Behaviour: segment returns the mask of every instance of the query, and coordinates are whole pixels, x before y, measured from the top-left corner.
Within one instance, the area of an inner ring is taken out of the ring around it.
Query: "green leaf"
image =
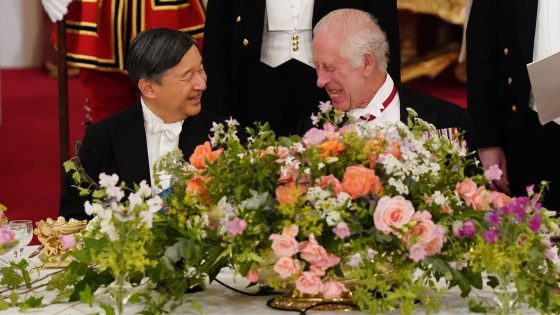
[[[93,305],[93,301],[94,299],[91,290],[90,286],[86,284],[84,289],[79,292],[80,299],[82,302],[91,306]]]
[[[191,301],[191,307],[197,312],[202,314],[202,308],[200,304],[195,301]]]
[[[487,306],[485,306],[483,301],[477,301],[470,299],[468,304],[469,310],[470,312],[479,313],[488,313],[489,309]]]
[[[113,307],[109,305],[101,302],[99,306],[104,310],[106,315],[115,315],[115,311]]]
[[[74,172],[72,175],[72,180],[73,178],[74,183],[80,183],[81,181],[81,177],[79,173],[78,172]]]
[[[19,299],[19,293],[12,291],[9,296],[10,302],[11,300],[11,305],[13,306],[17,305],[17,303]]]
[[[1,298],[0,299],[0,310],[5,310],[9,308],[10,306],[10,304],[3,300],[5,299]]]
[[[44,297],[39,297],[31,296],[25,300],[20,308],[21,311],[23,311],[35,308],[41,308],[45,306],[42,303],[42,301]]]
[[[13,289],[19,286],[24,282],[24,278],[16,272],[16,268],[12,266],[13,267],[6,267],[1,269],[2,277],[0,281],[0,285],[4,285],[11,289]]]
[[[63,163],[63,167],[64,167],[66,173],[67,173],[71,170],[77,171],[77,165],[72,160],[68,160]]]

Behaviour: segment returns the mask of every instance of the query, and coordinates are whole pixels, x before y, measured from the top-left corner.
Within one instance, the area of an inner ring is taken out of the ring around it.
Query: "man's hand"
[[[493,190],[497,190],[509,195],[511,192],[509,188],[509,184],[507,170],[507,165],[505,155],[503,149],[500,147],[486,147],[478,149],[478,154],[481,161],[484,169],[486,170],[492,165],[497,165],[502,172],[502,176],[497,180],[493,180],[489,187]]]
[[[41,0],[44,9],[52,22],[61,21],[66,14],[69,3],[73,0]]]

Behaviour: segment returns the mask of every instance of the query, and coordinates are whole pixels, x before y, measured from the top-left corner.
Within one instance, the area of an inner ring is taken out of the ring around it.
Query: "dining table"
[[[186,294],[184,303],[175,309],[171,314],[193,314],[244,315],[248,314],[271,315],[297,314],[300,312],[272,309],[266,303],[280,295],[254,296],[249,294],[255,293],[255,287],[248,287],[248,282],[245,278],[235,274],[230,268],[224,268],[217,277],[218,281],[210,282],[203,291]],[[69,314],[105,314],[104,310],[100,307],[100,303],[114,305],[105,289],[98,289],[94,294],[94,303],[90,306],[79,301],[50,304],[51,300],[55,297],[55,292],[46,290],[46,284],[52,275],[63,270],[60,268],[33,268],[31,275],[34,291],[22,290],[20,294],[33,294],[37,296],[44,296],[43,301],[46,306],[25,311],[26,314],[40,315]],[[441,309],[434,314],[480,314],[469,311],[468,307],[469,301],[460,297],[458,288],[452,288],[447,290],[441,301]],[[357,310],[344,310],[340,311],[324,310],[315,310],[311,309],[306,314],[334,315],[333,314],[359,315],[367,313]],[[471,298],[484,299],[490,303],[495,304],[492,297],[492,292],[487,288],[471,292]],[[127,303],[123,310],[123,314],[135,314],[142,311],[143,307],[142,303]],[[37,250],[38,246],[29,246],[24,249],[23,257],[28,257]],[[28,259],[30,267],[37,267],[40,262],[37,255]],[[0,315],[9,314],[16,314],[20,311],[15,307],[0,311]],[[520,314],[538,314],[538,312],[527,309],[526,305],[521,305]],[[7,288],[1,286],[0,290],[5,300],[10,292]],[[418,304],[415,313],[420,314],[426,313],[422,305]],[[192,301],[200,306],[201,312],[192,307]],[[395,310],[383,314],[400,314],[399,309]],[[4,256],[2,263],[6,264]]]

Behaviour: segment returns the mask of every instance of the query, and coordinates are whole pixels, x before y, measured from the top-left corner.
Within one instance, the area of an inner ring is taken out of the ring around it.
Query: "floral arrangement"
[[[529,301],[530,306],[544,312],[558,309],[560,299],[550,292],[558,286],[558,267],[546,258],[551,247],[537,231],[557,232],[557,223],[544,208],[534,207],[539,195],[532,196],[534,212],[525,219],[532,233],[525,235],[526,230],[519,230],[513,235],[488,221],[489,216],[501,216],[521,201],[486,189],[489,179],[499,175],[500,169],[493,168],[485,174],[476,174],[476,162],[460,139],[429,138],[425,134],[435,128],[421,120],[411,111],[408,126],[402,123],[382,123],[376,126],[355,122],[336,128],[346,119],[344,113],[334,110],[329,103],[323,103],[319,114],[312,117],[315,123],[323,122],[322,128],[311,128],[304,137],[276,138],[266,124],[247,129],[247,143],[243,146],[237,134],[237,122],[232,119],[214,126],[211,141],[199,147],[187,162],[177,163],[180,153],[172,154],[160,163],[160,170],[172,174],[173,192],[164,198],[168,215],[178,217],[179,227],[187,230],[194,239],[206,241],[213,248],[203,260],[219,267],[229,264],[252,282],[263,282],[274,288],[292,290],[294,296],[321,296],[326,299],[337,299],[352,290],[351,297],[359,307],[374,313],[400,308],[402,313],[412,313],[418,300],[422,302],[428,311],[437,309],[444,290],[437,282],[443,279],[448,287],[459,286],[463,296],[468,296],[472,288],[483,288],[483,273],[499,270],[492,262],[502,256],[500,267],[518,266],[513,273],[518,289],[517,301]],[[516,260],[507,262],[508,252],[516,252]],[[529,280],[541,276],[537,283]]]
[[[0,255],[1,255],[16,247],[19,241],[15,239],[14,234],[12,230],[5,226],[8,220],[5,214],[6,208],[4,205],[0,204]]]

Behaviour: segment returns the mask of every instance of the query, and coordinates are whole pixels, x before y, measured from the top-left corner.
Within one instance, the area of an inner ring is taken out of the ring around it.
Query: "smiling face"
[[[144,79],[139,81],[139,87],[144,97],[144,101],[151,111],[165,122],[170,123],[182,120],[188,117],[197,115],[201,109],[201,97],[202,93],[206,88],[207,77],[202,64],[202,59],[197,47],[193,45],[182,58],[179,63],[162,74],[159,82],[148,81]]]
[[[354,66],[345,58],[341,55],[340,48],[343,43],[343,36],[329,32],[323,32],[316,34],[313,43],[313,61],[316,67],[317,77],[317,86],[321,88],[325,88],[329,96],[334,107],[340,110],[347,111],[354,108],[361,108],[366,106],[372,98],[373,94],[365,73],[363,65]]]

